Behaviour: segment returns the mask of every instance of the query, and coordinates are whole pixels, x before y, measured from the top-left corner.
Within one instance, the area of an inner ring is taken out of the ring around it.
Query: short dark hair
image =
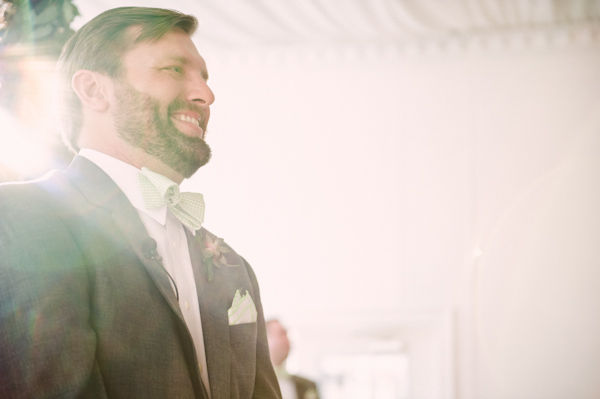
[[[155,41],[161,38],[165,33],[178,29],[182,30],[191,36],[197,28],[198,22],[194,16],[184,14],[178,11],[158,8],[134,7],[121,7],[108,10],[98,15],[79,29],[64,46],[59,59],[57,68],[58,76],[58,97],[59,117],[61,124],[63,140],[70,149],[76,153],[79,149],[77,143],[82,123],[81,102],[71,86],[72,77],[79,69],[86,69],[103,73],[112,78],[123,78],[122,56],[136,45],[145,41]],[[129,33],[128,28],[134,26],[140,28],[133,34]]]

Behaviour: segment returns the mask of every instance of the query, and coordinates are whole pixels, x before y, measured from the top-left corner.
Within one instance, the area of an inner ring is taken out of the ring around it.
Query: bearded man
[[[210,160],[211,151],[204,138],[214,95],[207,84],[208,70],[190,37],[198,26],[196,18],[175,11],[151,8],[125,7],[106,11],[82,27],[65,45],[58,64],[61,82],[61,119],[65,141],[77,154],[66,172],[55,172],[34,182],[0,185],[0,398],[281,398],[270,360],[257,279],[248,263],[220,239],[202,227],[204,208],[202,194],[181,193],[178,185]]]

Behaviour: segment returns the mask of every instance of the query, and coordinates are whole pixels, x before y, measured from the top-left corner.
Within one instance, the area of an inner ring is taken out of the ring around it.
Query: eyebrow
[[[187,65],[191,63],[190,62],[188,58],[179,56],[173,56],[175,55],[171,56],[168,56],[159,58],[158,61],[161,62],[175,61],[183,65]],[[208,72],[205,70],[201,70],[201,74],[204,79],[208,81],[209,77]]]

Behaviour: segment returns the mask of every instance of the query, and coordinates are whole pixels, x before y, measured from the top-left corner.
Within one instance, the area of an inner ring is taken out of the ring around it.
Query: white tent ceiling
[[[76,3],[83,16],[74,22],[77,27],[105,9],[120,6],[142,6],[174,8],[197,16],[201,23],[199,32],[203,45],[214,51],[238,51],[256,47],[273,46],[299,47],[333,45],[399,45],[417,40],[434,40],[444,42],[454,39],[463,42],[471,37],[499,33],[552,31],[594,26],[592,35],[598,35],[597,25],[600,18],[600,2],[593,0],[417,0],[251,0],[232,0],[228,1],[212,0],[181,0],[169,4],[156,0],[122,1],[118,0],[78,1]]]

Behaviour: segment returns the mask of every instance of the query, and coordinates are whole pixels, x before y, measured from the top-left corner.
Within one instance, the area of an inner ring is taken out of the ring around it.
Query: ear
[[[109,108],[110,102],[106,85],[108,79],[103,75],[98,72],[86,70],[79,70],[73,75],[72,82],[73,89],[80,99],[84,107],[87,107],[100,112],[105,111]]]

